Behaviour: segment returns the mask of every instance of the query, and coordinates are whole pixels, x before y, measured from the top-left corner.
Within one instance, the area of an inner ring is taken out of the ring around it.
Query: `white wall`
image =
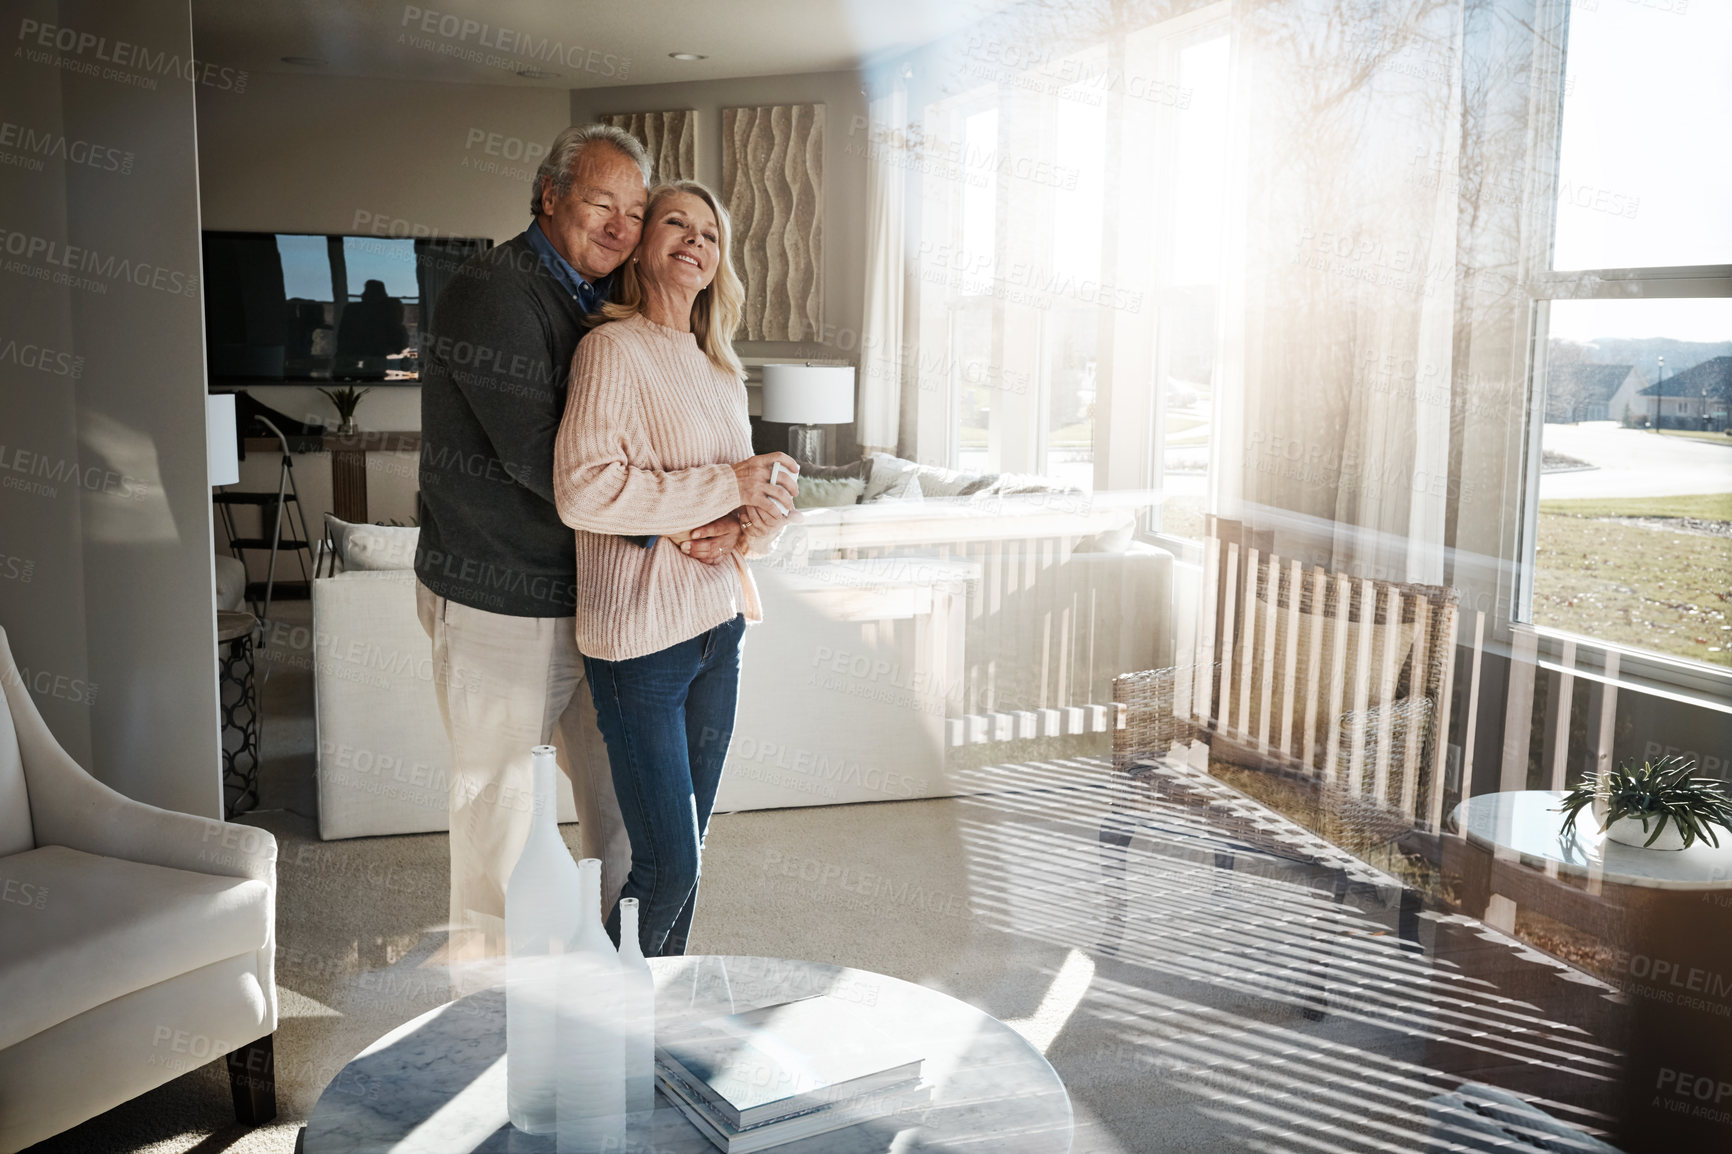
[[[854,71],[579,90],[571,93],[570,118],[573,123],[592,121],[600,114],[695,108],[698,113],[698,179],[722,192],[722,108],[797,103],[823,103],[826,107],[823,222],[824,231],[823,340],[818,342],[738,342],[741,355],[793,360],[841,358],[858,364],[858,335],[863,321],[868,183],[862,124],[867,111],[861,76]],[[758,448],[786,448],[786,425],[763,424],[757,431]],[[852,426],[838,427],[833,460],[848,460],[856,453]]]
[[[146,803],[212,816],[221,812],[210,508],[204,442],[204,376],[193,84],[177,74],[92,59],[98,43],[138,45],[146,58],[186,61],[191,55],[190,14],[185,0],[138,0],[126,5],[29,0],[10,9],[16,44],[0,63],[0,102],[5,118],[45,144],[9,148],[26,160],[0,166],[1,231],[10,263],[0,282],[0,617],[34,698],[59,742],[100,780]],[[64,52],[31,36],[32,21],[77,31]]]
[[[342,77],[259,74],[251,77],[243,97],[224,99],[218,93],[201,93],[198,108],[199,180],[204,229],[483,236],[501,242],[522,231],[529,221],[528,192],[534,165],[507,159],[529,145],[542,150],[569,121],[569,95],[556,89],[452,85]]]

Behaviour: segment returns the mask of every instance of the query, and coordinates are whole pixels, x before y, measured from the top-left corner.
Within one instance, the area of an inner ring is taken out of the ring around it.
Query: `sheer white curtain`
[[[869,102],[868,205],[865,301],[857,401],[857,436],[862,454],[878,451],[897,452],[904,358],[903,318],[905,261],[904,196],[904,169],[895,162],[902,156],[886,142],[899,138],[907,123],[905,82],[898,76],[888,82],[888,91]]]
[[[1408,0],[1373,22],[1330,0],[1290,1],[1257,7],[1243,23],[1250,192],[1247,211],[1241,394],[1245,408],[1240,516],[1279,533],[1283,553],[1378,579],[1442,582],[1448,506],[1459,485],[1449,466],[1458,279],[1456,240],[1462,196],[1463,0]]]

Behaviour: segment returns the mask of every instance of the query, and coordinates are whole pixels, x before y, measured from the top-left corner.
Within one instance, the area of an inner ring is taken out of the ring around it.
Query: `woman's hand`
[[[749,531],[756,531],[754,522],[747,519],[747,513],[761,514],[758,520],[776,518],[777,527],[792,510],[798,493],[797,485],[798,463],[786,453],[774,452],[755,456],[733,465],[743,505],[741,523]],[[785,469],[773,483],[772,474],[777,463]]]
[[[772,537],[779,532],[785,525],[802,519],[800,513],[791,507],[786,513],[768,512],[753,506],[742,506],[736,513],[743,532],[748,538]]]

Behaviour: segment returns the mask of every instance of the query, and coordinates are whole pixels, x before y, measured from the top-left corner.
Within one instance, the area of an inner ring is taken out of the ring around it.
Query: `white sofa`
[[[1036,735],[1075,734],[1078,724],[1095,733],[1110,725],[1111,681],[1118,674],[1171,664],[1171,553],[1133,540],[1134,520],[1144,505],[1138,494],[1087,496],[1073,491],[851,505],[806,511],[804,520],[786,533],[778,558],[791,565],[820,565],[838,558],[918,565],[922,559],[977,565],[980,579],[971,592],[964,642],[965,670],[959,698],[948,710],[947,742],[952,745],[1004,740],[1005,731],[1026,736],[1032,720]]]
[[[278,1017],[274,979],[275,839],[266,831],[154,808],[131,800],[93,779],[60,748],[33,704],[0,629],[0,933],[0,1154],[21,1150],[226,1054],[237,1111],[242,1122],[262,1122],[276,1113],[270,1043]]]
[[[747,632],[739,710],[717,806],[719,812],[954,795],[958,745],[1102,733],[1112,722],[1109,685],[1114,674],[1166,664],[1169,555],[1128,543],[1129,512],[1123,507],[1033,496],[980,502],[902,501],[807,510],[771,559],[754,563],[766,618]],[[405,567],[322,576],[313,585],[321,837],[445,830],[450,758],[432,686],[431,647],[415,615],[414,577]],[[408,566],[413,536],[401,536],[394,550],[361,540],[364,564]],[[573,820],[567,784],[561,779],[561,821]],[[1111,533],[1123,538],[1112,551],[1086,552]]]
[[[319,835],[326,840],[360,836],[445,831],[448,827],[448,784],[451,766],[450,747],[433,686],[431,643],[417,616],[414,573],[406,568],[350,570],[315,579],[312,590]],[[569,781],[562,773],[558,779],[560,822],[577,820]]]

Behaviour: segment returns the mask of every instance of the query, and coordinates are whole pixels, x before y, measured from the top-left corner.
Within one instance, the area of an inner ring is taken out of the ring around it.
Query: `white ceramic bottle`
[[[620,899],[620,944],[618,954],[620,960],[622,987],[620,1013],[624,1066],[625,1098],[628,1123],[634,1129],[643,1125],[654,1108],[654,1035],[655,993],[653,976],[641,949],[638,932],[638,900],[634,898]]]
[[[585,859],[579,863],[580,897],[577,927],[561,963],[558,1038],[556,1150],[560,1154],[595,1154],[622,1149],[625,1132],[624,1064],[619,1009],[622,982],[620,959],[602,924],[600,909],[601,860]]]
[[[508,880],[505,901],[507,944],[507,1100],[509,1119],[519,1130],[538,1134],[554,1132],[556,1121],[558,963],[576,929],[580,897],[579,870],[558,832],[556,821],[556,764],[554,746],[544,745],[531,749],[534,809],[528,840]]]

